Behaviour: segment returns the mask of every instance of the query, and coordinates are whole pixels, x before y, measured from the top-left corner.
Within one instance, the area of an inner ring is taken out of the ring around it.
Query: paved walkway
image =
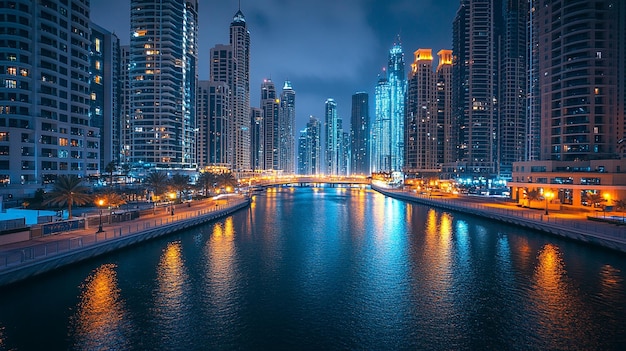
[[[174,206],[174,215],[169,211],[169,207],[161,207],[154,210],[143,210],[139,219],[109,224],[105,221],[109,218],[103,217],[102,232],[98,232],[98,225],[93,226],[94,217],[99,218],[99,214],[89,216],[91,224],[87,228],[60,233],[9,244],[0,245],[0,270],[54,254],[66,252],[98,242],[107,241],[143,231],[147,229],[166,225],[192,218],[205,214],[225,210],[235,206],[245,199],[232,197],[228,200],[223,199],[215,201],[211,199],[196,201],[186,204],[179,204]]]
[[[432,196],[405,191],[373,187],[373,189],[386,195],[407,201],[411,201],[480,216],[526,227],[586,242],[590,242],[621,251],[626,252],[626,225],[621,225],[589,220],[587,216],[603,217],[604,213],[600,212],[586,212],[573,209],[549,209],[547,216],[544,209],[534,209],[523,207],[503,199],[475,196]]]

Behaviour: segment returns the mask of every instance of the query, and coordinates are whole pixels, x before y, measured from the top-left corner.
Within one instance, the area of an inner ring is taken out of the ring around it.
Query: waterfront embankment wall
[[[251,200],[247,198],[240,202],[219,210],[207,212],[201,215],[188,217],[183,219],[156,226],[143,226],[141,230],[124,233],[121,228],[113,232],[111,237],[104,240],[89,243],[78,236],[69,244],[68,249],[62,252],[57,251],[53,254],[37,255],[28,252],[29,248],[25,248],[21,250],[22,259],[14,264],[5,265],[0,271],[0,287],[12,284],[21,281],[70,265],[74,264],[149,240],[164,236],[216,220],[230,215],[250,205]]]
[[[469,203],[457,198],[434,197],[422,196],[402,191],[384,189],[373,185],[372,189],[384,195],[404,201],[421,204],[434,207],[467,214],[514,225],[558,236],[592,244],[626,253],[626,227],[613,225],[585,220],[571,220],[559,218],[556,214],[548,216],[537,212],[533,213],[515,208],[502,209],[486,206],[475,202]]]

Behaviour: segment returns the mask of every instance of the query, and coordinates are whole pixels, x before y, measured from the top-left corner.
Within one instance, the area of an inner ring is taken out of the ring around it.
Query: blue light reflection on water
[[[226,219],[107,256],[3,291],[0,303],[0,350],[20,349],[94,349],[94,344],[109,349],[548,349],[616,349],[626,344],[623,326],[626,321],[625,259],[622,255],[454,213],[403,203],[370,191],[322,188],[318,189],[277,189],[257,197],[251,208]],[[39,337],[29,337],[34,327]]]

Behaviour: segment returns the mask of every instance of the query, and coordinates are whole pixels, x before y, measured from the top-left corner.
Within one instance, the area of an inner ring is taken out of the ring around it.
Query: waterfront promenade
[[[223,217],[249,205],[250,201],[248,197],[239,196],[217,201],[209,199],[185,204],[176,205],[173,215],[168,208],[151,209],[142,211],[141,217],[134,220],[116,223],[102,223],[103,232],[98,232],[99,227],[92,225],[84,229],[70,231],[0,246],[0,286],[6,285],[71,264],[129,246],[150,239],[166,235]],[[91,217],[100,215],[96,214]]]
[[[549,210],[546,216],[544,209],[534,209],[518,206],[513,202],[497,201],[492,198],[480,196],[433,196],[426,194],[419,194],[409,191],[383,188],[372,185],[372,189],[387,196],[409,202],[418,203],[430,206],[468,214],[515,225],[546,233],[597,245],[626,253],[626,226],[588,220],[588,216],[594,216],[593,213],[571,210]]]

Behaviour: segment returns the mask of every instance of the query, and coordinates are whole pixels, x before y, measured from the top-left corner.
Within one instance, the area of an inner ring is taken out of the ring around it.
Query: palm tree
[[[57,178],[50,193],[46,195],[47,199],[43,203],[44,205],[53,204],[58,204],[61,206],[68,205],[68,218],[72,219],[72,205],[83,205],[91,202],[92,197],[89,193],[89,188],[83,185],[82,179],[79,178],[75,175],[59,175]]]
[[[231,172],[226,172],[228,173],[221,173],[217,175],[217,183],[220,188],[233,187],[233,188],[238,186],[238,182],[234,176]]]
[[[626,200],[619,200],[615,199],[614,202],[616,209],[620,209],[622,213],[622,221],[624,221],[626,209]]]
[[[125,204],[126,204],[126,200],[119,194],[115,192],[111,191],[107,191],[98,197],[98,200],[102,200],[103,204],[108,206],[109,208],[109,224],[111,220],[111,213],[113,209]]]
[[[190,179],[189,176],[186,176],[181,174],[175,173],[170,180],[170,184],[172,188],[176,191],[178,195],[177,198],[181,201],[183,193],[187,191],[190,187],[189,183]]]
[[[208,195],[209,189],[213,189],[213,191],[214,191],[216,183],[217,183],[217,174],[210,172],[204,172],[199,175],[198,183],[197,183],[203,191],[204,192],[204,196],[207,197]]]
[[[527,202],[528,200],[527,207],[531,208],[530,207],[530,203],[533,201],[537,201],[541,199],[541,197],[540,192],[536,189],[531,190],[526,192],[526,196]]]
[[[598,207],[601,203],[607,201],[598,193],[593,193],[587,192],[586,195],[586,197],[588,201],[594,208]]]
[[[167,183],[168,177],[166,173],[158,171],[153,171],[146,176],[145,181],[149,189],[153,190],[154,197],[160,197],[165,191],[167,187]]]
[[[113,181],[113,173],[116,169],[116,162],[114,161],[110,161],[105,167],[105,172],[109,173],[110,176],[109,181],[109,185],[112,185]]]

